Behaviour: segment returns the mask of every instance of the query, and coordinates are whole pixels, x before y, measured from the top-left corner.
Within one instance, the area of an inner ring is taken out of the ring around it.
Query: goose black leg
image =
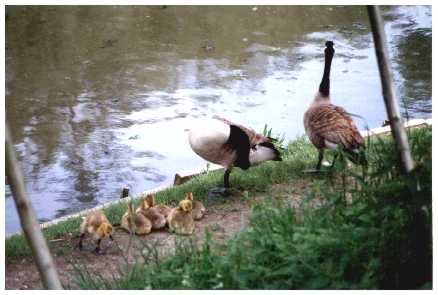
[[[229,188],[230,186],[229,182],[229,178],[231,171],[230,169],[226,169],[224,173],[224,188]]]
[[[318,162],[316,166],[316,168],[309,168],[304,170],[303,172],[306,173],[319,173],[320,171],[321,165],[323,158],[324,154],[324,150],[323,149],[319,149]]]
[[[228,196],[230,192],[229,191],[230,185],[229,181],[229,177],[231,172],[231,169],[226,169],[224,173],[224,180],[223,187],[216,187],[209,189],[208,193],[208,197],[215,198],[220,197],[224,197]]]
[[[339,154],[337,153],[336,152],[333,158],[332,165],[331,163],[331,168],[333,168],[335,164],[335,162]]]
[[[321,165],[323,158],[324,154],[324,150],[322,149],[320,149],[319,152],[318,162],[316,168],[317,171],[320,171]]]

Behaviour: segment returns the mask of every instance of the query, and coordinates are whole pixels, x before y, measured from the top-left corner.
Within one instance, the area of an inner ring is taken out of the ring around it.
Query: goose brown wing
[[[354,122],[346,110],[341,107],[330,104],[321,104],[310,109],[307,115],[308,116],[307,120],[312,133],[317,137],[335,144],[341,144],[345,149],[350,150],[356,149],[364,145],[364,141],[357,128]]]
[[[266,137],[257,133],[253,130],[244,126],[237,124],[219,116],[215,115],[213,118],[221,121],[230,126],[235,126],[241,129],[247,135],[249,139],[250,145],[252,147],[258,144],[265,143],[270,143],[273,141],[268,137]]]

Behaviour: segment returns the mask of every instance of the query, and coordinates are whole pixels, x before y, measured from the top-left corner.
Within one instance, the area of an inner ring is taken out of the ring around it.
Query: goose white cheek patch
[[[269,160],[272,160],[276,158],[276,154],[275,153],[272,149],[263,146],[257,145],[256,147],[251,149],[250,151],[249,160],[251,164],[251,166],[254,166]]]

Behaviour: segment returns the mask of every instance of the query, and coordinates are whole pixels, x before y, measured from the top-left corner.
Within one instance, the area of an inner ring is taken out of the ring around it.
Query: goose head
[[[262,142],[264,143],[257,144],[252,147],[251,147],[249,155],[249,161],[251,166],[255,166],[266,161],[270,160],[277,161],[281,161],[282,159],[280,153],[271,142]]]

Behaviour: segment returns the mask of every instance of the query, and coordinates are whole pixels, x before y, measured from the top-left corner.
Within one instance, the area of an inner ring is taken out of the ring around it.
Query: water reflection
[[[215,6],[170,6],[166,8],[141,6],[55,6],[8,6],[6,29],[6,113],[29,190],[41,221],[63,215],[118,198],[121,187],[128,186],[133,193],[172,182],[175,171],[205,164],[188,147],[185,131],[200,117],[221,114],[259,130],[267,123],[289,139],[303,133],[302,116],[317,89],[323,64],[322,45],[327,38],[335,40],[336,54],[333,66],[332,93],[334,102],[343,105],[350,111],[366,117],[370,127],[378,126],[386,118],[366,11],[361,6],[295,6],[283,7]],[[385,7],[385,14],[398,85],[407,104],[410,116],[431,117],[431,7]],[[8,187],[6,192],[7,232],[19,229]]]

